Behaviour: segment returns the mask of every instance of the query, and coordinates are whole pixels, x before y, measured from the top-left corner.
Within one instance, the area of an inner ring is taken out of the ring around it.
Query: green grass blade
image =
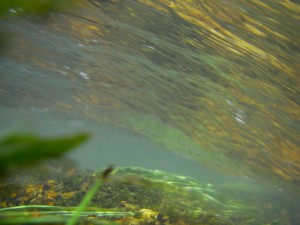
[[[3,217],[0,221],[0,224],[42,224],[61,223],[65,223],[67,220],[67,218],[60,217],[54,216],[44,216],[40,217],[30,217],[26,218],[26,217],[13,218],[3,219]]]
[[[103,182],[101,179],[98,179],[96,182],[89,191],[84,197],[78,207],[77,211],[74,216],[69,219],[66,225],[75,225],[77,222],[80,216],[80,213],[83,212],[88,205],[91,201],[94,196],[101,186],[102,186]]]
[[[69,219],[66,225],[75,225],[77,222],[80,216],[80,213],[84,211],[87,207],[96,193],[100,188],[104,182],[106,177],[104,177],[103,178],[103,173],[101,179],[100,178],[96,180],[96,182],[84,197],[79,205],[77,209],[77,211],[75,215]],[[106,171],[105,169],[104,173]],[[104,175],[106,176],[108,174]]]
[[[25,211],[19,211],[13,212],[7,211],[9,212],[1,212],[0,215],[2,217],[37,217],[48,215],[68,217],[72,217],[76,215],[77,215],[78,211],[35,211],[31,212]],[[125,212],[119,211],[113,212],[115,211],[108,212],[110,211],[105,212],[97,211],[82,211],[84,212],[79,212],[79,216],[77,217],[83,217],[92,216],[90,215],[97,217],[120,217],[132,215],[134,214],[131,212]]]

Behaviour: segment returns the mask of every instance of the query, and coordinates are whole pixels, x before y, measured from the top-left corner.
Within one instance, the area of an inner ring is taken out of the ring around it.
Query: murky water
[[[153,1],[100,1],[91,0],[79,3],[80,7],[70,9],[64,12],[51,14],[48,18],[24,17],[2,21],[0,25],[10,36],[7,50],[0,58],[1,81],[0,85],[1,117],[1,130],[34,130],[50,136],[84,130],[94,134],[92,141],[72,155],[84,167],[97,168],[109,164],[144,167],[151,169],[159,169],[213,182],[247,182],[259,184],[266,180],[277,193],[290,186],[299,189],[300,130],[299,87],[300,5],[291,1],[234,1],[171,1],[167,0]]]

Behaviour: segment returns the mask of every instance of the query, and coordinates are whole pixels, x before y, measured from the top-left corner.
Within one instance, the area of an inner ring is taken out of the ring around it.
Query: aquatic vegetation
[[[89,134],[78,134],[66,137],[52,138],[43,138],[36,135],[24,134],[14,134],[3,138],[0,142],[0,167],[1,175],[4,175],[7,170],[12,168],[28,166],[38,163],[42,160],[56,158],[63,156],[63,154],[84,142],[89,138]]]
[[[7,198],[7,192],[11,186],[5,182],[9,180],[11,175],[15,173],[22,179],[22,173],[25,166],[32,166],[39,163],[43,160],[47,160],[61,157],[66,152],[87,140],[90,135],[84,134],[78,134],[70,136],[57,138],[42,138],[36,135],[22,134],[15,134],[2,139],[0,143],[0,157],[1,173],[3,180],[0,186],[0,194],[3,198]],[[57,224],[61,223],[65,223],[70,225],[75,224],[82,218],[93,217],[93,220],[97,220],[100,217],[119,217],[133,214],[131,213],[99,211],[99,208],[86,211],[87,206],[95,194],[112,171],[112,167],[109,167],[101,173],[101,177],[96,180],[94,185],[86,194],[78,207],[63,207],[50,205],[50,206],[41,204],[37,205],[32,204],[10,207],[0,208],[0,215],[1,219],[0,224],[20,224],[37,223],[41,224],[53,223]],[[39,191],[37,191],[35,186],[30,185],[25,190],[25,194],[37,194],[36,199],[39,197]],[[59,195],[50,188],[44,197],[51,200]],[[47,180],[47,184],[43,188],[47,189],[57,181],[53,180]],[[16,184],[13,188],[15,192],[10,196],[13,197],[17,195],[19,187]],[[13,204],[10,202],[1,202],[1,207]],[[67,195],[72,196],[73,194]]]
[[[102,172],[101,177],[101,179],[98,178],[95,183],[88,192],[83,198],[75,212],[75,214],[67,221],[66,225],[75,225],[78,221],[81,215],[85,210],[92,200],[96,193],[107,179],[109,175],[113,170],[114,169],[110,166]],[[110,216],[115,215],[114,213],[110,214],[105,213],[107,214],[104,216]],[[117,213],[118,217],[120,214],[123,215],[121,213]],[[96,217],[99,215],[95,214]]]
[[[36,191],[34,186],[30,185],[26,187],[25,194],[29,194],[35,196],[37,193],[39,197],[32,199],[29,204],[24,205],[24,203],[18,206],[0,208],[0,215],[1,219],[0,224],[28,224],[32,223],[47,224],[51,223],[54,224],[59,224],[64,223],[69,225],[81,223],[87,223],[89,222],[105,224],[114,224],[104,219],[107,218],[117,218],[135,215],[131,212],[119,211],[112,209],[108,210],[97,207],[88,207],[93,197],[106,180],[108,178],[111,168],[109,167],[100,174],[101,176],[96,179],[94,184],[83,197],[78,207],[67,207],[54,205],[53,202],[48,205],[44,205],[40,203],[37,205],[31,204],[35,201],[39,201],[41,197],[40,191]],[[45,195],[45,199],[52,200],[57,197],[60,197],[58,193],[51,189],[51,185],[55,184],[56,180],[48,180],[46,185],[42,187],[48,190]],[[7,192],[12,187],[4,181],[1,185],[0,194],[1,198],[6,199],[8,194]],[[20,187],[14,186],[13,190],[14,194],[11,194],[10,197],[16,197]],[[14,203],[8,202],[1,201],[1,205],[10,205]],[[66,197],[70,197],[74,195],[74,193],[62,196]],[[23,179],[19,172],[16,173],[22,179]]]
[[[29,170],[22,174],[17,174],[11,177],[10,183],[1,183],[0,198],[0,205],[5,208],[0,210],[0,216],[15,217],[22,215],[29,219],[34,215],[41,218],[60,219],[65,221],[76,214],[78,218],[84,224],[92,219],[97,220],[106,220],[124,225],[135,224],[145,225],[151,223],[202,225],[219,225],[230,224],[253,225],[255,220],[259,224],[263,224],[263,221],[273,221],[277,219],[276,215],[269,215],[265,206],[256,202],[239,200],[225,192],[218,186],[204,184],[191,178],[177,175],[157,170],[150,170],[134,167],[124,167],[116,168],[98,190],[99,185],[95,184],[102,177],[103,173],[81,170],[76,169],[64,161],[46,166],[48,172],[41,174]],[[73,206],[80,205],[83,199],[91,193],[90,189],[94,195],[89,198],[90,206],[80,210]],[[20,188],[12,187],[11,181],[20,184]],[[284,222],[281,219],[282,224],[289,224]],[[60,166],[62,162],[65,166]]]
[[[124,212],[110,211],[98,208],[87,208],[83,211],[79,212],[77,207],[64,207],[58,206],[36,205],[26,205],[24,206],[19,206],[4,208],[0,209],[0,215],[1,219],[0,224],[20,224],[37,223],[44,224],[52,223],[56,224],[60,223],[64,223],[68,224],[71,218],[76,218],[76,223],[80,219],[87,222],[92,220],[95,222],[102,222],[101,218],[115,218],[134,215],[130,212]],[[78,218],[75,217],[78,213]],[[108,224],[113,224],[112,222]]]
[[[101,222],[100,217],[110,218],[113,217],[122,217],[134,214],[130,212],[110,211],[97,208],[86,208],[98,190],[108,178],[113,169],[112,167],[109,167],[102,172],[100,178],[96,179],[94,184],[91,188],[84,196],[78,207],[68,207],[54,206],[53,203],[49,205],[45,205],[41,204],[37,205],[32,204],[35,201],[39,198],[41,189],[38,191],[34,190],[41,187],[37,187],[30,185],[25,189],[25,194],[38,194],[38,196],[30,201],[31,204],[4,208],[0,209],[1,224],[21,224],[36,223],[43,224],[54,223],[56,224],[65,223],[69,225],[77,224],[80,219],[97,222]],[[1,141],[0,145],[1,155],[0,153],[1,176],[16,173],[20,176],[22,173],[20,169],[25,166],[32,166],[41,162],[41,160],[56,158],[60,157],[66,152],[88,139],[88,134],[78,134],[73,136],[48,139],[44,139],[34,135],[12,135],[5,138]],[[58,194],[49,187],[57,182],[54,179],[48,181],[42,188],[49,189],[44,197],[47,199],[52,199],[58,197]],[[5,178],[1,185],[0,195],[5,198],[7,194]],[[13,203],[1,201],[1,206],[10,205]],[[18,187],[14,187],[16,192],[10,195],[13,197],[17,195]],[[64,196],[72,197],[74,193],[67,192]],[[106,221],[105,224],[113,224]],[[10,189],[10,184],[7,188]]]

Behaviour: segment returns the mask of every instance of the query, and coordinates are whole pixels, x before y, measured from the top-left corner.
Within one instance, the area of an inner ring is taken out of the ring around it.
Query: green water
[[[273,202],[272,196],[285,196],[273,201],[276,206],[282,204],[281,212],[286,213],[297,207],[300,177],[299,93],[300,5],[287,1],[218,1],[214,3],[210,1],[99,1],[92,0],[78,3],[78,7],[51,14],[45,18],[30,16],[5,18],[0,23],[1,28],[9,37],[5,52],[0,57],[1,80],[0,85],[0,124],[2,134],[14,131],[32,131],[51,136],[86,130],[93,135],[92,140],[69,156],[83,168],[97,169],[112,164],[119,166],[137,166],[149,169],[158,169],[186,176],[190,176],[208,183],[225,184],[244,198],[248,195],[266,196],[267,201]],[[270,195],[258,193],[254,186],[269,191]],[[292,212],[292,224],[296,224],[297,212]]]

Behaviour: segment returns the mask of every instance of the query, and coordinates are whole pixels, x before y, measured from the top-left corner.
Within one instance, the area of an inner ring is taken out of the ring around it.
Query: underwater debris
[[[111,165],[105,169],[102,173],[101,175],[103,180],[105,181],[108,177],[113,171],[113,166]]]

